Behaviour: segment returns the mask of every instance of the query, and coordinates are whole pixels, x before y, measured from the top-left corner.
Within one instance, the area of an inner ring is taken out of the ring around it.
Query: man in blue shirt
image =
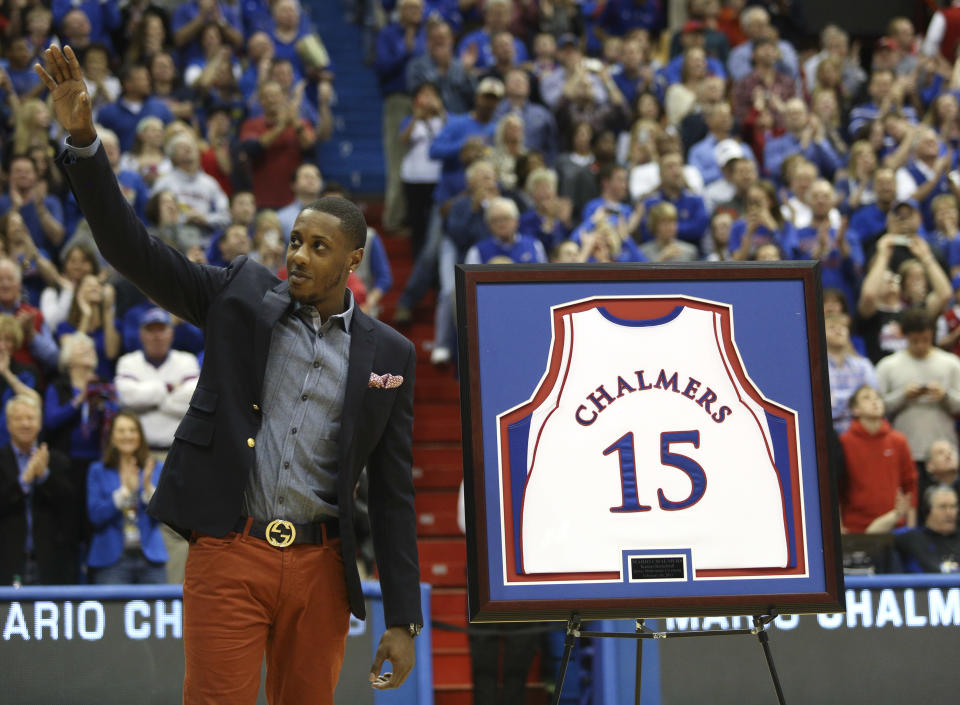
[[[753,70],[752,62],[754,42],[761,38],[772,38],[776,33],[771,25],[769,13],[762,6],[752,5],[741,12],[740,25],[749,40],[735,47],[730,51],[727,63],[727,68],[732,80],[737,81],[749,75]],[[775,68],[794,78],[799,77],[799,64],[796,52],[790,43],[780,39],[775,39],[780,55]]]
[[[644,201],[644,212],[649,213],[652,207],[661,202],[666,201],[672,203],[677,211],[677,238],[699,247],[709,223],[709,218],[703,199],[695,194],[687,188],[683,173],[683,157],[678,151],[660,155],[659,163],[661,180],[661,187]],[[643,228],[644,238],[649,239],[653,237],[644,218]]]
[[[525,145],[529,150],[539,152],[544,158],[548,165],[552,165],[555,160],[559,141],[556,122],[552,113],[541,105],[533,103],[529,100],[530,90],[530,80],[526,72],[520,69],[513,69],[507,73],[505,83],[505,98],[500,104],[494,114],[494,120],[497,121],[506,114],[513,113],[519,115],[524,120]]]
[[[491,199],[487,205],[484,218],[492,236],[476,243],[467,252],[464,260],[465,264],[511,263],[546,263],[547,257],[543,245],[537,238],[519,234],[517,230],[519,214],[516,204],[511,199],[499,197]]]
[[[51,7],[53,14],[55,26],[60,27],[69,13],[75,9],[81,10],[87,17],[90,27],[90,42],[95,43],[101,43],[112,48],[110,33],[119,28],[122,22],[121,4],[117,2],[106,2],[102,0],[53,0]]]
[[[722,164],[718,164],[716,150],[717,144],[725,140],[734,140],[741,145],[743,157],[755,162],[754,152],[735,137],[731,137],[733,122],[732,108],[728,102],[724,101],[708,107],[705,113],[705,119],[709,132],[707,137],[693,145],[690,149],[688,156],[688,164],[694,167],[701,173],[705,186],[723,178]]]
[[[468,68],[487,69],[495,64],[495,58],[492,51],[491,40],[494,35],[500,32],[509,31],[512,11],[510,0],[487,0],[484,7],[484,24],[482,28],[464,36],[458,47],[458,54],[460,58]],[[528,54],[525,45],[518,39],[514,37],[515,58],[518,63],[522,63],[528,60]]]
[[[817,167],[820,175],[832,181],[835,171],[842,166],[840,158],[826,136],[824,125],[816,116],[810,116],[805,103],[801,98],[792,98],[785,104],[784,115],[786,131],[782,136],[767,140],[764,150],[764,168],[767,175],[778,182],[781,178],[780,170],[785,159],[792,154],[801,154]]]
[[[874,175],[874,188],[876,195],[876,202],[859,207],[850,218],[848,238],[857,239],[861,245],[864,257],[864,261],[869,262],[875,252],[877,241],[887,230],[887,222],[888,214],[892,209],[897,197],[895,172],[891,169],[887,168],[879,168]]]
[[[406,68],[411,59],[424,53],[426,39],[423,24],[423,9],[422,0],[401,0],[398,5],[398,21],[387,24],[380,32],[377,39],[376,66],[381,92],[384,97],[383,108],[383,145],[386,164],[386,189],[383,220],[384,227],[391,230],[399,228],[403,223],[405,211],[400,170],[405,149],[399,140],[400,124],[411,111],[412,103],[406,89]]]
[[[159,118],[165,125],[175,118],[163,101],[151,95],[150,75],[147,67],[140,65],[132,65],[125,68],[120,75],[122,90],[121,97],[115,102],[104,105],[101,109],[97,118],[98,122],[116,133],[123,152],[131,151],[136,135],[136,126],[143,118],[151,116]]]
[[[427,23],[426,53],[413,59],[407,63],[405,73],[406,91],[413,95],[421,85],[428,82],[436,85],[446,111],[452,113],[467,113],[473,104],[474,88],[473,80],[459,59],[453,55],[453,34],[450,26],[441,20],[431,18]]]
[[[872,122],[888,112],[897,110],[912,123],[917,123],[917,114],[913,107],[903,103],[904,97],[903,92],[896,87],[897,80],[892,69],[874,69],[871,74],[868,86],[869,101],[855,106],[849,114],[848,133],[853,138],[857,138],[858,133]]]
[[[12,157],[9,168],[9,191],[0,197],[0,214],[15,210],[19,212],[36,246],[50,253],[57,252],[64,239],[66,233],[63,225],[63,213],[60,201],[55,196],[46,195],[46,190],[39,184],[35,165],[32,159],[24,154]]]

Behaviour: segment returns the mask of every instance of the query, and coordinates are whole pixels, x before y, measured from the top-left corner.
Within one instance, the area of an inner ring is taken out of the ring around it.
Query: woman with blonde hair
[[[497,179],[504,189],[511,190],[517,187],[517,160],[527,152],[524,135],[525,128],[523,118],[516,114],[508,113],[499,120],[495,130],[493,151],[491,156],[497,175]]]
[[[38,98],[28,98],[21,101],[20,106],[15,114],[14,129],[10,144],[10,154],[26,154],[34,147],[42,147],[53,155],[57,154],[57,146],[50,138],[51,112],[46,103]]]
[[[163,122],[158,117],[148,116],[140,120],[137,124],[134,142],[131,151],[122,155],[119,169],[134,171],[141,176],[148,187],[152,187],[156,179],[172,171],[172,164],[164,149],[164,142],[165,134]]]

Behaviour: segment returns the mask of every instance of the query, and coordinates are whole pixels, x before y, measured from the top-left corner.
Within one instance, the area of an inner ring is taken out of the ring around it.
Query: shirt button
[[[284,503],[284,499],[285,498],[281,497],[278,500],[279,505]]]
[[[317,360],[315,360],[313,364],[314,369],[315,368],[317,368],[320,366],[320,362]]]
[[[297,428],[295,427],[294,427],[291,432],[294,436],[297,432]]]
[[[290,465],[290,463],[289,461],[285,461],[283,464],[284,469],[289,469]]]
[[[247,439],[247,443],[248,447],[252,448],[255,447],[255,439],[251,437]]]
[[[303,394],[301,397],[302,402],[303,401],[307,401],[308,397],[308,395],[307,394]]]

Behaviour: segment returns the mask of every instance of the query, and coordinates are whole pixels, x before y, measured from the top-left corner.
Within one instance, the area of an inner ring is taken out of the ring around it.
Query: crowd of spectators
[[[409,229],[416,265],[400,296],[393,322],[402,328],[433,283],[438,291],[431,359],[439,365],[452,360],[454,266],[458,263],[819,261],[822,272],[832,412],[839,458],[841,525],[847,533],[942,533],[940,565],[955,571],[960,544],[956,531],[956,473],[946,482],[929,474],[934,447],[957,448],[956,420],[960,410],[960,207],[960,62],[955,51],[960,30],[960,8],[947,7],[933,17],[918,4],[916,17],[890,17],[885,36],[852,39],[843,28],[830,24],[814,37],[793,21],[792,3],[687,0],[685,20],[668,29],[668,3],[654,0],[456,3],[442,0],[386,0],[374,58],[384,99],[384,148],[387,170],[384,224]],[[935,526],[926,523],[933,501],[948,505]],[[923,542],[912,539],[897,544],[909,553]]]
[[[125,196],[150,233],[197,262],[221,267],[246,254],[285,277],[285,248],[300,208],[326,194],[348,195],[336,183],[324,183],[317,150],[333,131],[334,75],[325,47],[298,0],[77,1],[13,0],[0,4],[0,468],[0,583],[175,582],[182,576],[183,543],[144,511],[162,470],[162,461],[193,395],[202,358],[203,331],[166,313],[108,267],[97,251],[89,229],[55,162],[65,137],[53,122],[50,100],[33,67],[47,47],[70,45],[79,57],[103,148]],[[393,280],[382,243],[371,229],[364,265],[349,282],[359,305],[374,316]]]
[[[363,0],[380,21],[371,58],[383,96],[383,133],[387,180],[382,223],[393,234],[405,230],[416,265],[404,285],[392,322],[402,327],[431,286],[438,292],[431,360],[440,366],[453,359],[453,267],[460,262],[709,262],[798,259],[822,262],[832,410],[844,462],[840,517],[846,531],[906,531],[903,549],[930,552],[908,564],[956,570],[960,548],[956,534],[957,438],[954,416],[960,411],[960,307],[954,294],[960,272],[960,62],[955,61],[960,12],[948,7],[925,27],[906,17],[891,18],[887,35],[862,47],[836,25],[806,37],[781,10],[792,3],[688,0],[685,20],[670,30],[664,0],[482,0]],[[177,577],[169,537],[144,513],[179,420],[191,399],[203,351],[203,331],[169,316],[106,266],[54,161],[62,145],[45,90],[31,67],[48,46],[71,44],[80,59],[104,150],[131,205],[153,234],[196,262],[222,267],[244,254],[285,276],[284,250],[298,209],[323,194],[348,195],[339,184],[325,183],[318,148],[334,131],[334,66],[299,0],[131,0],[127,2],[11,0],[0,5],[0,522],[0,582],[153,581]],[[349,280],[358,304],[376,316],[393,281],[383,241],[370,229],[364,264]]]

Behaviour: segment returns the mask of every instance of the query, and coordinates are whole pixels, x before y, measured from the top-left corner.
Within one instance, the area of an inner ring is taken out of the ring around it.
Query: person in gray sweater
[[[894,428],[907,437],[914,458],[920,470],[933,441],[945,439],[956,445],[957,441],[954,418],[960,411],[960,358],[933,345],[935,321],[924,309],[912,308],[901,314],[900,328],[907,341],[907,348],[880,360],[876,369],[878,386]]]

